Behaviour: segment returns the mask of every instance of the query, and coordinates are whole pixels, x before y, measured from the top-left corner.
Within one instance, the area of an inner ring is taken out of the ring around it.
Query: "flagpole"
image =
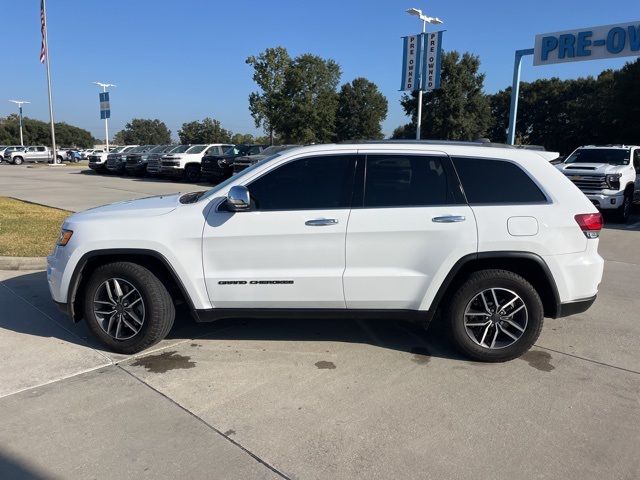
[[[46,7],[46,0],[42,0],[42,5],[44,20],[44,29],[45,51],[47,78],[48,90],[49,110],[51,129],[52,150],[53,156],[52,163],[56,164],[58,163],[57,156],[57,151],[55,135],[54,118],[52,96],[49,55],[48,42],[48,33]]]

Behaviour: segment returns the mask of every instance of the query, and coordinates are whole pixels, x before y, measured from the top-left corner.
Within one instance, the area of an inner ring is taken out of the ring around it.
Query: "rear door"
[[[459,258],[477,251],[477,237],[475,220],[470,208],[465,202],[449,158],[443,152],[399,152],[367,153],[365,171],[360,171],[363,187],[354,203],[349,220],[346,243],[346,267],[343,280],[347,307],[358,309],[427,309],[439,286]]]

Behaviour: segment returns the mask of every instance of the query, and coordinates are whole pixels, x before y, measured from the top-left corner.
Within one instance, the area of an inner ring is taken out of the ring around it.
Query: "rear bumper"
[[[557,316],[557,318],[560,318],[582,313],[588,310],[592,306],[595,301],[597,296],[595,294],[594,296],[584,299],[572,302],[563,303],[559,305]]]

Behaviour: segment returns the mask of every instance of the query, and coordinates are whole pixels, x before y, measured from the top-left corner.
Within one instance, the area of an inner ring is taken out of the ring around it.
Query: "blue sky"
[[[132,118],[158,118],[166,122],[175,138],[181,123],[210,116],[220,120],[224,127],[236,132],[257,133],[248,110],[248,94],[255,89],[245,58],[277,45],[285,46],[293,56],[308,52],[336,60],[343,67],[342,83],[362,75],[377,84],[389,101],[389,114],[384,127],[386,134],[407,121],[400,107],[401,36],[419,31],[419,21],[403,12],[413,6],[445,20],[444,49],[466,51],[480,55],[482,72],[486,73],[485,90],[491,93],[506,87],[511,83],[514,49],[533,47],[535,34],[640,19],[638,0],[619,0],[606,6],[594,0],[537,1],[533,2],[495,0],[475,1],[327,0],[312,2],[285,0],[260,1],[182,0],[48,0],[49,39],[56,121],[65,121],[87,129],[100,139],[104,137],[103,122],[99,120],[97,87],[89,83],[95,80],[119,85],[111,93],[112,114],[111,135]],[[1,0],[2,24],[0,31],[0,117],[16,111],[7,99],[20,98],[33,102],[25,107],[25,115],[47,121],[48,113],[45,69],[38,59],[40,45],[39,0]],[[530,57],[523,63],[523,81],[549,77],[574,78],[622,66],[626,60],[602,60],[533,68]]]

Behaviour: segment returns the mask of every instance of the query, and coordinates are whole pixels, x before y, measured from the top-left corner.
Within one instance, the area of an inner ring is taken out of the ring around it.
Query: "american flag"
[[[45,7],[44,0],[41,0],[41,29],[42,39],[40,55],[40,62],[44,64],[46,57],[46,22]]]

